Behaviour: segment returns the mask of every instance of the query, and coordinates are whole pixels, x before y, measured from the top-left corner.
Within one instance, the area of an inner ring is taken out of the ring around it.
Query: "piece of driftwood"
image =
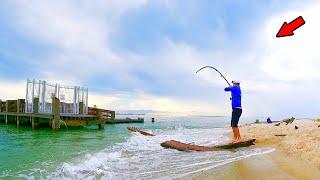
[[[286,125],[290,124],[296,119],[293,117],[290,118],[282,120],[284,121],[282,122],[286,123]]]
[[[127,127],[128,130],[132,132],[137,132],[145,136],[154,136],[156,135],[143,131],[140,130],[140,129],[133,127]]]
[[[274,136],[286,136],[286,134],[277,134]]]
[[[181,151],[212,151],[224,149],[232,149],[241,147],[245,147],[249,146],[254,145],[255,139],[251,139],[249,140],[236,143],[232,143],[223,145],[214,146],[210,147],[194,145],[188,144],[173,140],[163,142],[161,145],[162,147],[167,148],[175,149]]]
[[[274,125],[277,126],[278,126],[282,123],[286,123],[286,125],[291,124],[295,119],[295,118],[293,117],[285,119],[280,122]]]

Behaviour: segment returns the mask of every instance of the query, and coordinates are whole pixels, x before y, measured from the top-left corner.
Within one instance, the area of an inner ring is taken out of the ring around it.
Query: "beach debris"
[[[145,136],[154,136],[156,135],[143,131],[142,131],[139,129],[135,127],[127,127],[128,130],[132,132],[137,132]]]
[[[299,127],[297,126],[295,126],[296,131]]]
[[[317,126],[320,127],[320,125]]]
[[[188,144],[173,140],[163,142],[161,145],[162,147],[167,148],[175,149],[181,151],[212,151],[224,149],[232,149],[242,147],[247,147],[253,145],[256,139],[249,139],[249,140],[233,143],[223,145],[213,146],[211,147],[194,145]]]
[[[287,125],[292,123],[295,119],[296,118],[293,117],[289,118],[282,121],[286,123],[286,125]]]
[[[286,123],[286,125],[291,124],[295,119],[295,118],[293,117],[285,119],[280,122],[274,125],[277,126],[278,126],[282,123]]]
[[[277,136],[282,137],[287,135],[285,134],[277,134],[274,136]]]

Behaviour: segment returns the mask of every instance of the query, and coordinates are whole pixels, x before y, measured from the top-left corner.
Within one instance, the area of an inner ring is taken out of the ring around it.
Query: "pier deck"
[[[38,98],[34,98],[34,109],[33,113],[25,113],[25,102],[23,99],[2,101],[0,103],[0,123],[11,124],[16,124],[17,126],[24,125],[31,125],[33,129],[40,127],[48,126],[57,131],[60,127],[60,125],[71,126],[83,126],[95,124],[101,129],[103,129],[105,125],[107,120],[115,122],[115,112],[113,111],[95,108],[89,108],[88,114],[84,114],[82,109],[79,110],[81,114],[72,114],[60,113],[61,105],[60,100],[54,96],[52,99],[52,109],[51,113],[38,113],[39,109]]]

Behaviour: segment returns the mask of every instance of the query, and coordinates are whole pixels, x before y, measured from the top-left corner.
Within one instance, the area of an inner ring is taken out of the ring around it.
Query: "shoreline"
[[[320,173],[317,169],[312,167],[305,163],[290,157],[285,156],[284,152],[280,150],[275,151],[270,153],[254,156],[240,160],[230,163],[208,170],[195,174],[191,175],[190,177],[186,177],[186,179],[245,179],[283,179],[317,179],[320,177]]]
[[[286,125],[283,123],[279,126],[273,126],[276,124],[252,124],[241,126],[240,129],[243,139],[256,138],[255,147],[260,148],[269,147],[277,149],[273,152],[254,156],[230,163],[186,177],[189,179],[269,179],[290,179],[294,178],[299,179],[320,179],[320,126],[319,128],[320,122],[317,122],[309,120],[295,120],[292,124]],[[294,129],[296,125],[299,129]],[[276,135],[286,135],[284,136],[274,136]]]
[[[316,167],[320,172],[320,126],[319,128],[320,122],[316,122],[311,120],[294,120],[293,123],[286,125],[283,122],[280,126],[275,126],[275,124],[253,124],[241,127],[240,131],[241,131],[244,139],[252,138],[256,138],[256,144],[262,146],[272,146],[280,150],[290,157],[298,160],[303,161],[310,165]],[[299,129],[295,129],[296,126]]]

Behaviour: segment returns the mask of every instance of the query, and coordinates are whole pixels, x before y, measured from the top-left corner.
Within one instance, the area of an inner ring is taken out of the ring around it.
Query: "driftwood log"
[[[212,151],[224,149],[232,149],[241,147],[245,147],[249,146],[254,145],[255,139],[251,139],[249,140],[236,143],[230,143],[230,144],[214,146],[210,147],[194,145],[188,144],[173,140],[163,142],[161,145],[162,147],[167,148],[175,149],[181,151]]]
[[[145,136],[154,136],[156,135],[143,131],[140,130],[140,129],[133,127],[127,127],[128,130],[132,132],[137,132]]]
[[[275,134],[275,136],[277,136],[281,137],[282,136],[286,136],[286,134]]]
[[[285,119],[280,122],[274,125],[277,126],[278,126],[282,123],[286,123],[286,125],[291,124],[295,119],[295,118],[293,117]]]

